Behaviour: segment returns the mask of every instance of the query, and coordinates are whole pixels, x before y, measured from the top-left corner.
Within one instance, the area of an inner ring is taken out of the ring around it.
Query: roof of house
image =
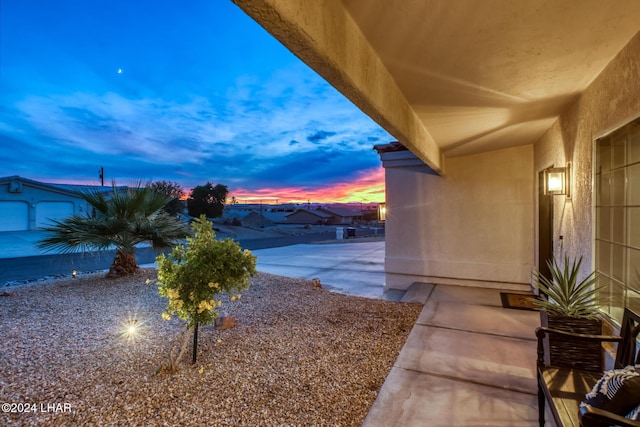
[[[50,185],[76,192],[94,191],[107,192],[112,192],[114,187],[112,186],[83,185],[77,184],[48,184]],[[115,188],[119,190],[124,190],[130,187],[126,186],[116,186]]]
[[[46,183],[29,179],[16,175],[12,176],[0,177],[0,184],[13,182],[15,181],[19,181],[29,186],[42,189],[56,193],[60,193],[75,197],[78,197],[77,191],[75,191],[53,184]]]
[[[404,145],[397,141],[396,141],[386,144],[379,144],[374,146],[373,149],[377,151],[378,153],[379,154],[389,152],[403,151],[407,151],[408,150]]]
[[[319,209],[331,215],[343,217],[355,217],[363,215],[361,212],[352,210],[347,208],[337,207],[329,207],[327,208],[323,207]]]
[[[296,211],[285,216],[289,217],[297,214],[302,212],[311,214],[320,218],[330,218],[334,215],[318,210],[297,209]]]
[[[67,184],[47,183],[26,178],[16,175],[10,176],[0,177],[0,184],[16,181],[19,181],[30,186],[46,190],[78,197],[78,193],[89,191],[113,192],[113,186],[100,186],[72,184]],[[121,190],[129,188],[126,186],[118,186],[114,188]]]

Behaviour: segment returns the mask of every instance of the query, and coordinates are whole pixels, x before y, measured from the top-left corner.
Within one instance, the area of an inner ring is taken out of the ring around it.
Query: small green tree
[[[197,186],[192,189],[190,197],[187,201],[187,205],[189,214],[194,217],[198,217],[203,214],[208,218],[216,218],[222,216],[227,195],[229,191],[227,185],[218,184],[214,186],[209,181],[203,186]]]
[[[256,257],[248,250],[243,251],[237,243],[228,238],[222,241],[216,240],[211,224],[203,214],[192,223],[194,238],[187,238],[187,246],[182,245],[176,246],[168,256],[161,255],[156,258],[158,266],[158,284],[160,296],[168,298],[167,310],[162,315],[166,321],[175,315],[186,322],[185,327],[178,341],[179,353],[175,355],[177,349],[172,348],[169,357],[169,364],[165,368],[172,372],[176,370],[178,364],[184,353],[191,335],[194,334],[193,347],[193,362],[196,362],[197,346],[197,325],[205,325],[213,323],[219,314],[217,309],[222,303],[216,297],[221,291],[230,294],[234,291],[241,291],[249,288],[249,278],[255,274]]]

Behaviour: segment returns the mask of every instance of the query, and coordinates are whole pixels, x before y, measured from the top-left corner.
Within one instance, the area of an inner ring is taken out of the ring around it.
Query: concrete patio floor
[[[421,284],[418,291],[425,306],[362,426],[369,427],[410,426],[537,426],[536,374],[535,369],[536,345],[534,329],[540,324],[538,312],[502,308],[499,290],[445,285]],[[258,258],[258,270],[274,274],[307,279],[319,278],[324,287],[336,292],[372,298],[389,298],[383,291],[385,281],[384,266],[384,242],[299,245],[254,251]],[[401,295],[392,295],[392,299],[402,299]]]

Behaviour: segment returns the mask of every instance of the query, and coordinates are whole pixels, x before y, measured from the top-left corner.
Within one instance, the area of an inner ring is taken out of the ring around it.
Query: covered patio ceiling
[[[256,0],[232,0],[268,31],[436,171],[443,171],[443,157],[465,155],[532,143],[542,136],[567,106],[579,96],[640,29],[640,1],[634,0]]]

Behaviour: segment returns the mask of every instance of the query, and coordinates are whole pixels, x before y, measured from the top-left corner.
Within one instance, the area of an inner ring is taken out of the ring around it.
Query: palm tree
[[[38,246],[44,249],[68,253],[89,249],[102,250],[116,248],[116,254],[106,277],[117,277],[135,273],[138,269],[134,251],[137,244],[150,241],[154,249],[166,248],[175,244],[178,240],[187,236],[188,228],[176,218],[170,216],[160,210],[171,198],[140,184],[131,188],[117,188],[114,181],[112,185],[113,193],[111,197],[107,197],[104,193],[96,190],[81,192],[81,196],[93,209],[93,213],[88,212],[84,215],[75,214],[61,221],[53,220],[53,226],[43,229],[52,234],[39,242]]]

